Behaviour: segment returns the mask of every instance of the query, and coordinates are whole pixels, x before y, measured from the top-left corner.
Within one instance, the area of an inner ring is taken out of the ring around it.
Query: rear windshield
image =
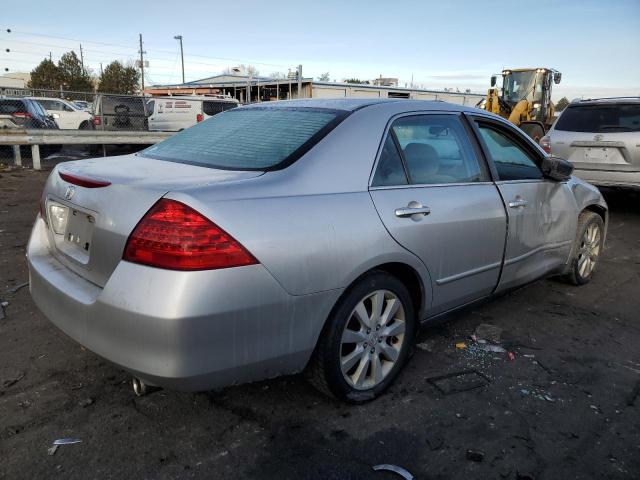
[[[579,132],[599,133],[614,132],[636,132],[640,131],[640,105],[636,104],[616,104],[614,105],[595,105],[573,106],[567,107],[557,120],[555,130]]]
[[[140,152],[143,156],[159,159],[232,170],[272,170],[286,167],[306,152],[347,116],[348,111],[313,108],[293,108],[255,107],[234,109],[218,114],[159,143]]]
[[[141,97],[113,96],[105,95],[101,97],[101,112],[105,115],[114,115],[145,116],[144,99]]]

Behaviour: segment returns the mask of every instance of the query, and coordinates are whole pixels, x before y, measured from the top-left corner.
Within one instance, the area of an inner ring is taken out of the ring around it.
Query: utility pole
[[[298,93],[297,97],[302,99],[302,65],[300,65],[302,64],[298,65],[298,73],[297,71],[298,77]]]
[[[100,68],[101,76],[103,76],[103,64],[104,63],[100,62]]]
[[[143,49],[143,47],[142,34],[139,34],[139,49],[140,59],[141,81],[141,95],[144,95],[144,87],[145,89],[144,82],[144,54],[146,53]]]
[[[49,54],[50,62],[52,62],[52,54],[51,50]]]
[[[83,51],[81,43],[80,45],[80,56],[82,69],[84,70],[83,52]]]
[[[178,35],[174,36],[174,39],[179,40],[180,46],[181,59],[182,67],[182,82],[184,85],[185,81],[184,58],[183,49],[183,39],[182,35]]]

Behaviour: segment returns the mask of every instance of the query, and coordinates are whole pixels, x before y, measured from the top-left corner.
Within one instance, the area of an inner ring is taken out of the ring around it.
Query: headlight
[[[50,223],[51,227],[56,234],[64,234],[66,228],[68,216],[68,208],[60,205],[52,204],[49,207],[49,215]]]
[[[532,106],[533,106],[533,109],[537,109],[540,108],[541,104],[538,102],[534,102]]]

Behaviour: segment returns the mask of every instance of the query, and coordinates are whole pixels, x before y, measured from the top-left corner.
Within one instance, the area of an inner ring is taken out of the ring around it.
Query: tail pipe
[[[155,386],[150,385],[146,383],[142,380],[136,377],[132,378],[132,384],[135,395],[138,397],[144,396],[155,391],[160,390],[160,388]]]

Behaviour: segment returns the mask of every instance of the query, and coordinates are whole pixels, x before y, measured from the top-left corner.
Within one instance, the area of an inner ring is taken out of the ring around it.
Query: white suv
[[[640,97],[625,97],[582,100],[574,101],[564,110],[546,136],[541,139],[540,144],[547,152],[570,161],[575,167],[575,175],[595,185],[610,186],[640,186]]]
[[[32,99],[38,102],[46,111],[50,115],[54,118],[60,129],[93,129],[92,117],[91,113],[78,108],[70,102],[63,99],[53,98],[32,97]]]

